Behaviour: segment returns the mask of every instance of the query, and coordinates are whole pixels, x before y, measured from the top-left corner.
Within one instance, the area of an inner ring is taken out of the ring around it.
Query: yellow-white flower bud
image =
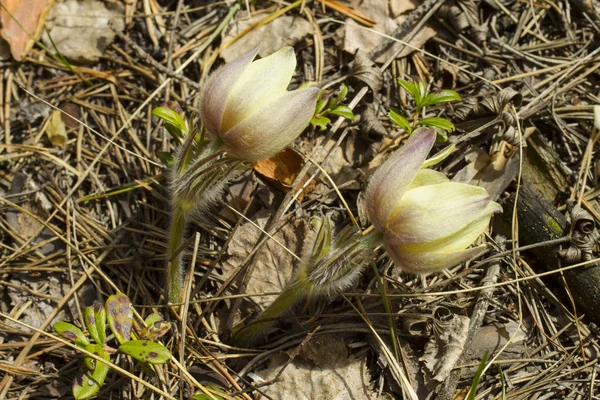
[[[422,128],[415,131],[404,146],[390,157],[373,175],[365,192],[368,212],[374,227],[383,234],[384,245],[388,254],[399,267],[406,271],[416,274],[425,274],[441,270],[458,264],[474,256],[481,249],[477,248],[467,249],[484,231],[494,213],[502,210],[500,206],[492,200],[484,188],[449,181],[443,174],[432,170],[420,169],[435,141],[436,135],[435,130],[428,128]]]
[[[202,121],[210,133],[221,138],[231,156],[248,161],[252,161],[273,156],[285,148],[306,128],[314,114],[318,92],[318,88],[310,88],[286,91],[296,67],[295,53],[291,47],[284,47],[268,57],[253,61],[260,48],[259,46],[218,70],[209,78],[202,92],[199,109]]]

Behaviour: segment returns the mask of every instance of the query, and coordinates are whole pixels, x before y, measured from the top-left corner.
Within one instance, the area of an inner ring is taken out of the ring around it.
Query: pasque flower
[[[415,131],[403,147],[392,155],[373,175],[365,192],[368,213],[375,229],[383,235],[383,243],[388,254],[399,267],[406,271],[417,274],[425,274],[441,270],[458,264],[470,258],[480,251],[478,247],[467,249],[481,234],[487,226],[493,214],[501,210],[500,206],[492,200],[484,188],[449,181],[443,174],[429,169],[422,169],[423,164],[435,141],[436,135],[435,130],[428,128],[422,128]]]
[[[286,91],[297,65],[292,47],[285,47],[267,57],[253,61],[260,48],[256,47],[239,58],[219,69],[208,79],[202,90],[199,107],[199,118],[213,140],[204,144],[202,135],[195,131],[196,124],[187,124],[174,118],[171,122],[184,131],[184,140],[176,153],[169,177],[171,192],[172,215],[167,256],[167,293],[170,303],[182,303],[184,271],[182,245],[188,223],[196,217],[209,209],[222,195],[228,182],[249,166],[249,162],[272,156],[284,149],[306,128],[314,114],[319,88],[310,88]]]
[[[281,151],[300,134],[309,123],[314,113],[319,89],[309,88],[286,91],[296,67],[296,59],[292,47],[284,47],[268,57],[253,61],[260,47],[257,47],[214,73],[207,82],[203,90],[199,107],[201,119],[209,132],[223,141],[230,155],[244,160],[251,161],[269,157]]]

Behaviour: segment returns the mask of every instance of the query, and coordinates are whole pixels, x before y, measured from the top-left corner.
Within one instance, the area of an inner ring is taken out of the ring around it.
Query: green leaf
[[[99,341],[97,343],[101,345],[105,343],[106,339],[106,310],[103,304],[99,301],[95,301],[92,306],[93,308],[98,336]]]
[[[323,89],[319,92],[318,97],[318,99],[315,111],[315,115],[321,114],[325,109],[329,101],[329,95],[325,89]]]
[[[93,370],[88,371],[74,380],[72,386],[73,397],[78,400],[88,399],[94,396],[100,389],[104,382],[109,370],[109,366],[108,365],[88,357],[88,360],[93,360]],[[86,350],[102,357],[104,360],[109,361],[109,356],[104,351],[101,346],[96,344],[86,346]],[[86,366],[90,366],[90,362],[86,360]]]
[[[324,100],[319,100],[317,103],[315,111],[315,115],[321,114],[325,109],[327,105],[328,101]]]
[[[97,301],[95,301],[92,306],[86,307],[84,314],[84,318],[87,329],[94,341],[99,344],[104,344],[106,337],[106,312],[103,304]]]
[[[503,372],[499,364],[496,365],[499,373],[502,390],[502,400],[506,400],[507,399],[506,392],[506,385]]]
[[[155,341],[161,337],[169,331],[171,327],[171,323],[163,320],[163,319],[159,314],[155,312],[146,318],[145,323],[147,325],[144,329],[141,334],[141,338],[143,339]]]
[[[455,126],[448,120],[444,118],[434,117],[425,118],[420,120],[416,125],[425,126],[429,126],[439,128],[451,132],[455,130]]]
[[[346,99],[348,92],[348,87],[344,84],[342,84],[339,92],[335,99],[335,103],[336,105],[341,103]]]
[[[84,347],[89,344],[89,341],[83,332],[78,328],[72,324],[62,321],[54,323],[53,328],[58,334],[64,338],[73,342],[79,346]]]
[[[207,395],[208,394],[202,393],[196,393],[188,400],[208,400],[212,398]],[[227,393],[220,388],[215,386],[206,386],[206,388],[210,389],[213,391],[225,394]],[[212,395],[215,399],[220,400],[224,400],[224,398],[213,393],[212,394]]]
[[[427,168],[437,164],[441,162],[449,156],[453,151],[456,146],[453,144],[451,145],[446,147],[437,153],[432,157],[428,159],[422,164],[421,168]]]
[[[142,339],[150,340],[154,341],[163,336],[169,331],[171,327],[171,323],[163,320],[159,321],[153,323],[149,325],[142,331],[141,336]]]
[[[396,124],[401,128],[405,130],[408,134],[412,134],[412,127],[410,123],[405,117],[401,115],[399,110],[395,108],[390,108],[388,115],[389,118]]]
[[[187,132],[187,126],[182,116],[174,110],[166,107],[157,107],[152,110],[152,115],[153,115],[165,121],[165,127],[170,134],[175,138],[182,138]]]
[[[446,131],[441,129],[435,128],[436,132],[436,143],[446,143],[448,140],[448,135]]]
[[[404,81],[399,79],[398,82],[409,94],[415,101],[416,102],[422,98],[421,93],[421,89],[419,85],[413,82]]]
[[[91,371],[86,371],[85,373],[75,378],[72,383],[72,391],[73,395],[76,400],[81,400],[88,399],[92,397],[100,390],[101,386],[98,381],[93,378]]]
[[[118,295],[113,295],[108,298],[105,305],[107,311],[108,325],[118,341],[122,344],[130,340],[131,336],[133,317],[131,302],[127,296],[123,294],[116,294]]]
[[[471,387],[469,393],[468,400],[474,400],[475,397],[477,392],[477,388],[484,369],[486,365],[488,356],[488,352],[486,351],[483,356],[477,369],[473,379]]]
[[[93,340],[97,343],[102,343],[100,339],[96,325],[96,321],[93,309],[93,305],[85,308],[84,315],[84,320],[87,329],[89,333]]]
[[[151,364],[162,364],[167,362],[171,357],[171,353],[166,347],[161,344],[147,340],[132,340],[122,344],[118,349],[119,352],[130,356],[138,361],[147,362]]]
[[[170,152],[158,151],[156,154],[159,159],[168,167],[171,167],[174,161],[174,156],[172,152]]]
[[[313,117],[310,122],[313,126],[317,127],[322,131],[326,129],[327,125],[331,123],[331,120],[328,118],[323,116],[319,116],[317,117]]]
[[[108,361],[109,361],[109,356],[103,349],[101,345],[97,344],[90,344],[85,346],[85,350],[101,357]],[[84,362],[89,371],[94,371],[97,365],[103,363],[99,363],[93,358],[86,355],[84,357]]]
[[[161,315],[157,312],[154,312],[148,316],[144,321],[144,323],[148,326],[153,324],[156,322],[164,320]]]
[[[456,91],[452,90],[443,90],[438,93],[432,93],[426,96],[421,103],[421,107],[429,106],[444,103],[456,101],[461,101],[461,97]]]
[[[423,81],[419,81],[418,86],[419,90],[419,94],[417,98],[415,98],[416,104],[419,109],[423,107],[424,105],[422,104],[427,94],[427,88],[424,82]]]
[[[354,121],[354,115],[352,111],[349,107],[344,105],[340,105],[331,110],[330,113],[331,114],[343,117],[344,118],[351,121]]]

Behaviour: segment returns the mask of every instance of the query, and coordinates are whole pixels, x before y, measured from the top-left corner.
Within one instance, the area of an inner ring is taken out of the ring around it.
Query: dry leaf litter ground
[[[600,223],[598,133],[593,127],[592,105],[599,104],[600,20],[595,1],[430,0],[414,1],[354,0],[349,1],[241,2],[131,0],[126,2],[59,0],[28,27],[34,33],[44,22],[58,49],[71,61],[71,68],[58,62],[36,45],[18,62],[5,53],[0,84],[0,225],[1,229],[0,266],[0,398],[56,398],[70,396],[70,383],[81,366],[78,352],[49,335],[53,321],[68,320],[82,326],[82,308],[119,290],[129,295],[141,317],[158,310],[177,326],[164,340],[175,359],[150,374],[121,356],[113,361],[130,376],[112,370],[99,398],[188,398],[194,393],[211,393],[204,398],[336,399],[465,398],[484,353],[489,353],[474,399],[598,399],[597,361],[600,350],[593,279],[585,289],[573,274],[582,270],[594,277],[597,246],[559,261],[557,245],[540,247],[552,240],[568,248],[564,237],[578,232],[564,220],[571,199],[589,213],[585,222]],[[354,288],[343,295],[302,304],[269,334],[268,340],[251,348],[231,347],[227,333],[234,323],[256,314],[273,300],[294,271],[311,216],[329,214],[338,228],[350,222],[350,211],[365,226],[359,193],[369,175],[406,136],[385,117],[390,105],[412,113],[414,106],[396,83],[397,79],[426,81],[433,91],[450,87],[461,93],[463,103],[426,110],[427,116],[445,116],[460,128],[449,136],[457,149],[439,167],[454,180],[482,185],[505,207],[482,242],[489,242],[489,250],[477,260],[422,279],[401,273],[383,255],[368,268]],[[309,80],[336,91],[343,82],[350,87],[349,102],[357,117],[353,123],[340,119],[324,132],[309,128],[287,152],[239,178],[213,213],[196,223],[185,251],[194,273],[183,314],[164,307],[163,288],[169,207],[164,164],[158,154],[173,151],[173,141],[150,110],[168,100],[178,102],[190,116],[202,81],[211,71],[262,40],[262,56],[284,45],[294,45],[299,63],[293,85]],[[21,36],[10,50],[18,59],[28,39]],[[53,54],[53,45],[44,32],[42,41]],[[27,8],[28,1],[2,3]],[[572,270],[547,272],[573,263]],[[10,24],[3,13],[3,36]]]

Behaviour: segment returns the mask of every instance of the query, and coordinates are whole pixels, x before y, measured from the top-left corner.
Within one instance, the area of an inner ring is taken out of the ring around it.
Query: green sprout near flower
[[[162,364],[168,361],[171,357],[170,351],[156,340],[168,332],[170,324],[162,319],[157,313],[151,314],[145,321],[146,328],[140,334],[140,339],[132,339],[133,333],[132,329],[133,323],[131,302],[128,297],[123,294],[118,294],[109,297],[104,305],[98,301],[85,309],[84,320],[89,336],[94,340],[95,344],[91,343],[83,331],[74,325],[63,321],[58,322],[53,325],[54,330],[61,336],[78,346],[110,363],[110,354],[119,353],[130,356],[144,364]],[[78,400],[88,399],[96,395],[102,386],[109,371],[109,365],[87,356],[84,356],[84,365],[86,370],[74,379],[72,386],[73,397]],[[119,344],[118,348],[109,347],[106,343],[106,332],[107,324]]]
[[[419,118],[422,110],[426,107],[461,100],[460,94],[453,90],[443,90],[438,93],[428,93],[425,83],[421,81],[417,83],[402,80],[398,80],[398,82],[414,100],[416,109],[414,114],[412,123],[408,120],[398,108],[391,107],[388,115],[391,120],[410,135],[417,127],[426,126],[437,128],[437,142],[447,142],[447,132],[453,132],[455,128],[451,121],[445,118],[435,117]]]
[[[342,85],[338,93],[335,97],[329,92],[324,89],[320,91],[314,115],[310,122],[313,126],[317,127],[321,130],[325,130],[330,123],[331,125],[331,119],[327,116],[337,116],[342,117],[350,121],[354,121],[354,115],[351,108],[341,103],[346,99],[348,92],[348,88],[346,85]]]
[[[232,336],[236,345],[247,345],[259,339],[280,317],[301,300],[338,293],[350,287],[374,257],[377,248],[382,247],[397,266],[404,271],[418,275],[424,275],[457,265],[475,256],[481,251],[480,247],[469,247],[485,230],[493,214],[502,210],[500,206],[492,201],[484,188],[449,181],[442,173],[426,168],[443,160],[451,151],[442,151],[442,155],[428,160],[427,156],[436,141],[435,129],[422,127],[415,130],[403,147],[391,155],[373,174],[364,193],[368,215],[373,225],[362,234],[355,227],[347,227],[334,236],[328,219],[324,218],[320,224],[316,234],[307,241],[308,252],[304,255],[298,272],[274,302],[255,321],[241,323],[233,329]]]
[[[213,73],[205,84],[201,94],[198,117],[204,130],[197,130],[195,120],[187,124],[180,112],[173,107],[161,107],[153,111],[154,115],[164,120],[166,128],[180,145],[173,157],[163,156],[172,169],[169,176],[172,214],[167,255],[168,262],[166,291],[169,303],[182,303],[184,270],[181,255],[186,227],[198,214],[204,212],[222,196],[228,182],[248,168],[253,161],[274,156],[290,144],[309,124],[314,115],[319,89],[311,87],[288,91],[287,89],[296,68],[296,59],[292,47],[285,47],[267,57],[253,61],[259,51],[257,47]],[[209,137],[206,141],[204,133]]]

